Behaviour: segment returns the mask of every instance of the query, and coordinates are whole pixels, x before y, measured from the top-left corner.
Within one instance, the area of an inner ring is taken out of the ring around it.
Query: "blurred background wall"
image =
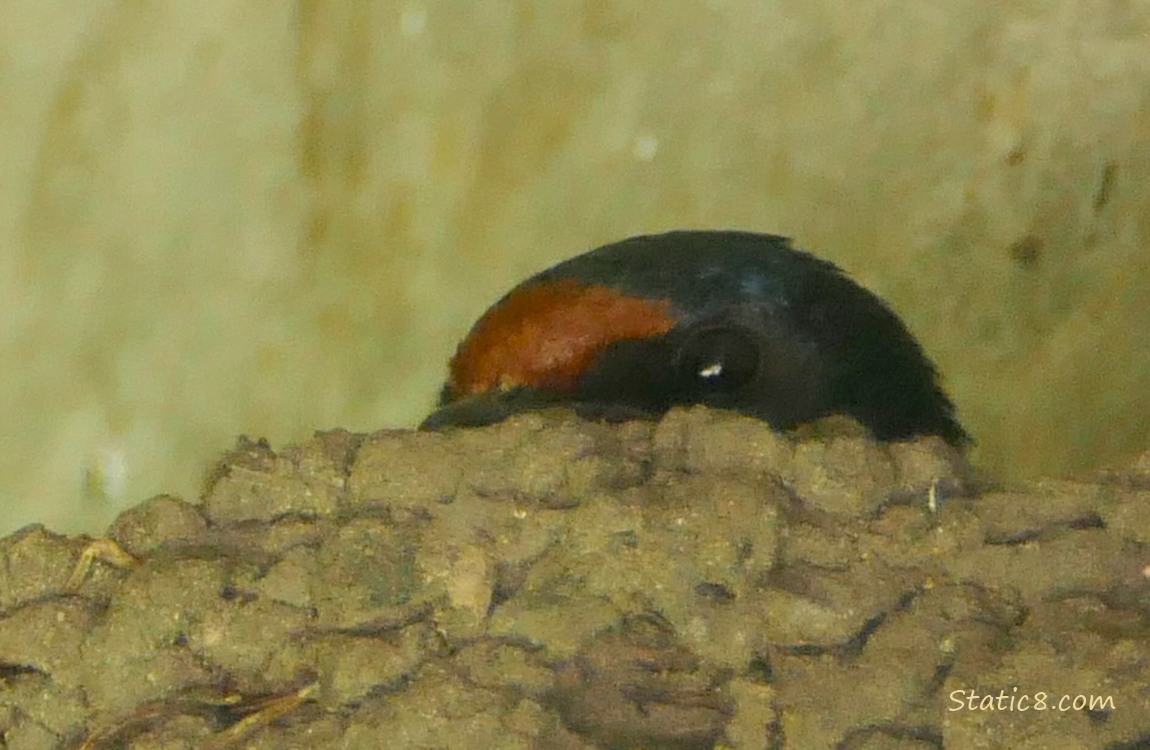
[[[412,426],[431,406],[455,342],[488,304],[524,275],[600,243],[674,227],[738,227],[782,233],[844,267],[897,308],[939,364],[986,467],[1007,477],[1070,472],[1125,459],[1150,442],[1150,4],[1118,0],[858,0],[697,0],[653,5],[645,0],[476,3],[462,0],[86,0],[4,0],[0,19],[0,532],[37,520],[61,530],[99,530],[117,509],[160,491],[195,496],[205,466],[241,432],[281,442],[306,438],[316,428]]]

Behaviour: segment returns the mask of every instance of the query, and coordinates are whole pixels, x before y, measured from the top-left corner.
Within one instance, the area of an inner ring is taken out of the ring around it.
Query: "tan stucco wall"
[[[899,309],[938,362],[988,468],[1011,475],[1062,473],[1122,458],[1150,443],[1150,89],[1150,8],[1142,4],[1067,0],[1017,3],[811,0],[651,3],[637,1],[536,3],[206,0],[195,2],[11,0],[0,6],[0,349],[6,368],[0,391],[0,527],[38,520],[66,529],[94,528],[117,508],[162,490],[195,495],[200,469],[241,431],[284,442],[336,424],[358,430],[415,423],[431,404],[453,344],[483,308],[522,275],[602,242],[674,227],[740,227],[782,233],[846,268]]]

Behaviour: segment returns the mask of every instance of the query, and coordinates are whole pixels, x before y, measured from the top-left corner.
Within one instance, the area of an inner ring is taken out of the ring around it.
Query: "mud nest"
[[[124,513],[101,540],[63,537],[34,525],[0,541],[0,726],[5,748],[625,748],[1150,748],[1150,460],[1088,482],[1040,482],[1011,492],[974,481],[961,457],[936,438],[883,446],[846,421],[830,419],[798,435],[778,435],[758,421],[698,408],[673,412],[657,424],[602,425],[558,413],[524,415],[490,428],[443,433],[332,431],[282,451],[248,439],[223,458],[198,503],[160,495]]]

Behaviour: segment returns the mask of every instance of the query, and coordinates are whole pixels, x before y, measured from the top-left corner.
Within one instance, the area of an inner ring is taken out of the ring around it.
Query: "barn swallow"
[[[421,424],[422,429],[491,424],[519,412],[566,404],[585,417],[609,419],[657,418],[675,405],[703,404],[761,418],[780,431],[829,415],[846,414],[858,420],[879,440],[900,440],[919,435],[937,435],[959,448],[970,442],[929,358],[899,318],[880,298],[849,279],[837,266],[793,247],[786,237],[737,231],[679,231],[627,239],[564,261],[520,283],[482,315],[455,351],[437,409]]]

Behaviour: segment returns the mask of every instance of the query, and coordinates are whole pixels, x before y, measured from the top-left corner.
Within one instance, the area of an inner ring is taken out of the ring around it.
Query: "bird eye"
[[[689,388],[703,395],[718,395],[736,391],[755,377],[760,367],[760,350],[756,340],[751,334],[738,328],[726,327],[712,327],[693,332],[680,349],[678,357],[679,371]]]

